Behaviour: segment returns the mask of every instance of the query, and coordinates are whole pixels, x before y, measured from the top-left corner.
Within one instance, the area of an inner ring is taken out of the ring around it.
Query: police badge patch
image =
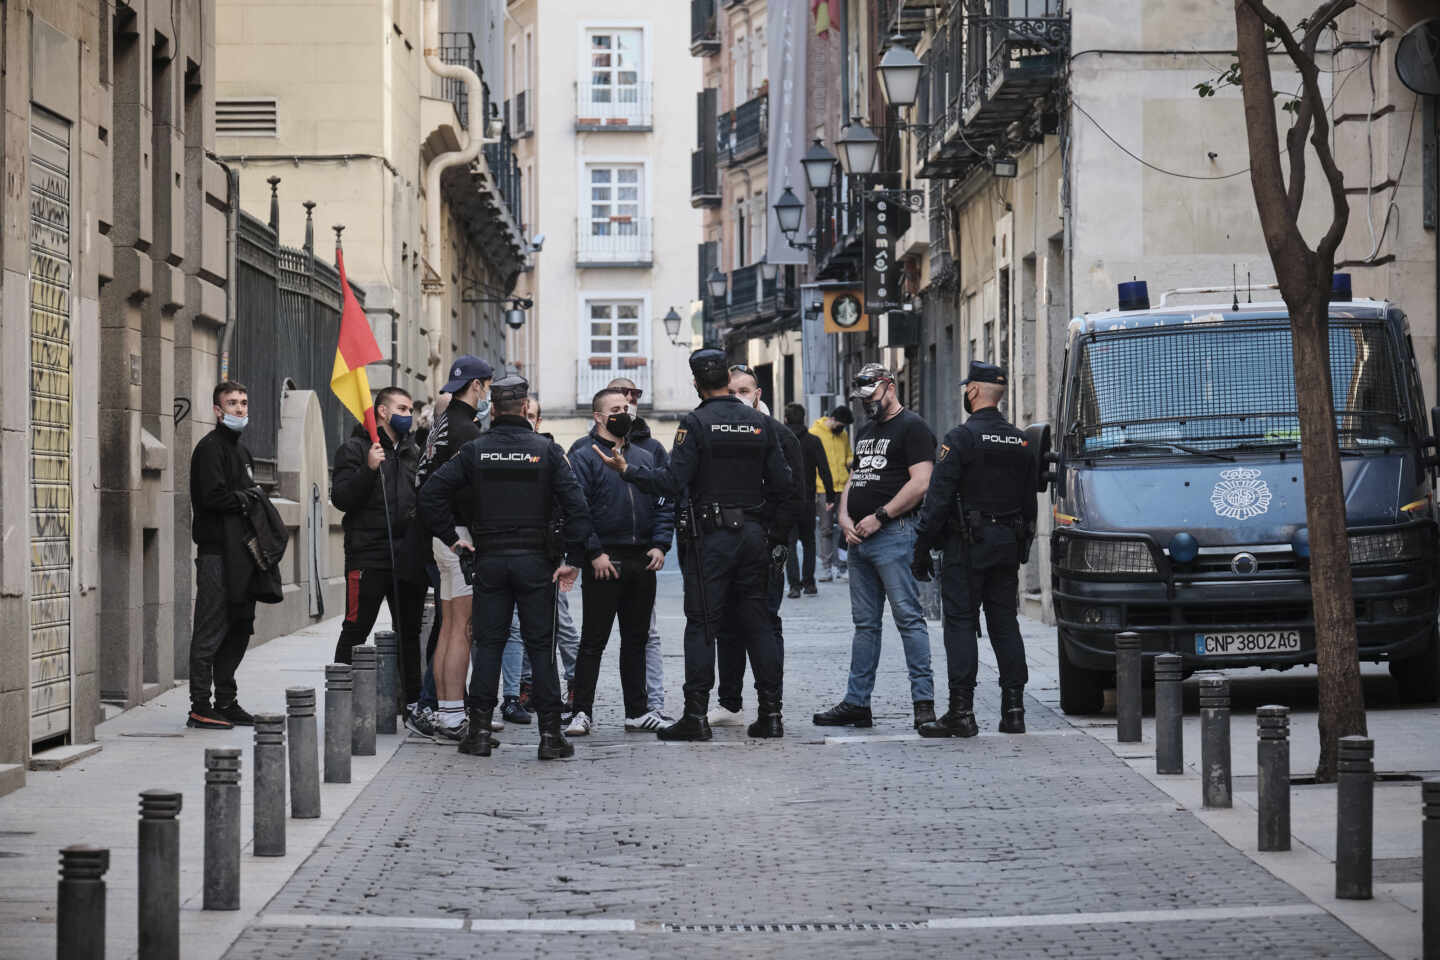
[[[687,429],[682,427],[677,430],[675,437],[675,446],[679,446],[683,444],[687,435]]]
[[[1210,499],[1217,516],[1238,520],[1248,520],[1267,512],[1272,498],[1267,482],[1260,478],[1261,470],[1252,468],[1236,467],[1220,472],[1221,480],[1214,486]]]

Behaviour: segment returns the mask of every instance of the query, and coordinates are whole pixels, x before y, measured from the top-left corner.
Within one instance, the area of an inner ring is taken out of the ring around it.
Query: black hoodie
[[[406,543],[406,533],[413,521],[416,505],[415,479],[420,452],[408,435],[402,436],[398,444],[393,444],[383,427],[378,432],[386,457],[378,471],[370,470],[367,461],[372,439],[365,427],[357,423],[348,439],[336,450],[331,485],[331,501],[343,514],[346,569],[391,570],[391,533],[394,538],[393,546],[399,563]],[[389,511],[387,535],[387,501]],[[382,492],[381,471],[384,479]]]

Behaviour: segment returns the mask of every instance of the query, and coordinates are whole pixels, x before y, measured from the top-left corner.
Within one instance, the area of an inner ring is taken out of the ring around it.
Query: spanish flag
[[[336,262],[340,276],[343,300],[340,328],[331,381],[332,390],[351,413],[366,426],[373,442],[379,442],[372,397],[365,368],[367,364],[383,360],[383,356],[370,328],[364,313],[348,283],[341,248],[337,245]]]

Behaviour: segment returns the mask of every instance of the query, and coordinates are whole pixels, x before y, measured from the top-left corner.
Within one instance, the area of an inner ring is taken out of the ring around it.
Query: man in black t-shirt
[[[915,516],[929,483],[936,447],[935,436],[923,419],[900,404],[893,375],[879,364],[866,364],[852,382],[851,399],[861,399],[869,419],[858,435],[851,474],[839,501],[839,522],[849,550],[849,582],[854,630],[848,686],[844,699],[832,709],[813,715],[815,725],[872,727],[870,703],[880,652],[882,609],[887,598],[903,643],[910,679],[916,729],[935,718],[928,630],[919,597],[917,583],[909,567],[916,539]]]

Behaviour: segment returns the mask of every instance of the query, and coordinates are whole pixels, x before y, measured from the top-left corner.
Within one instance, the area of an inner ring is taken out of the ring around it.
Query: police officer
[[[930,548],[943,549],[941,586],[944,614],[944,638],[948,662],[950,709],[942,717],[919,728],[924,737],[973,737],[979,732],[972,709],[977,670],[977,629],[982,605],[997,660],[1002,697],[1000,733],[1025,733],[1023,691],[1028,676],[1023,642],[1018,625],[1018,567],[1026,559],[1034,533],[1037,504],[1034,463],[1024,435],[1004,419],[998,408],[1008,382],[1004,368],[973,360],[964,387],[964,409],[972,416],[948,433],[937,451],[936,462],[922,511],[912,568],[917,578],[928,582],[933,574]]]
[[[708,347],[692,354],[689,362],[701,404],[681,419],[668,465],[649,468],[628,465],[618,450],[611,455],[597,449],[604,462],[642,490],[679,500],[684,495],[691,550],[685,568],[685,707],[682,719],[656,733],[661,740],[700,741],[712,738],[706,714],[715,677],[715,640],[723,614],[735,619],[735,629],[726,633],[745,643],[755,677],[760,716],[747,732],[754,737],[782,737],[779,652],[767,599],[770,559],[778,546],[782,561],[792,519],[787,512],[767,508],[766,491],[789,491],[792,479],[771,420],[729,393],[730,374],[724,352]],[[761,518],[767,515],[775,518],[768,530]]]
[[[559,727],[562,704],[555,662],[556,585],[565,592],[574,584],[591,529],[588,507],[559,445],[535,433],[525,416],[529,383],[516,375],[494,381],[490,394],[494,419],[490,430],[460,449],[431,477],[420,493],[420,510],[431,531],[468,564],[473,564],[473,618],[476,659],[466,702],[468,728],[458,747],[461,753],[488,757],[492,751],[491,721],[496,703],[502,654],[507,641],[512,615],[518,607],[521,634],[533,668],[533,699],[540,721],[539,759],[569,758],[574,751]],[[469,530],[474,543],[458,537],[451,498],[462,490],[469,501]],[[564,517],[560,537],[570,556],[552,537],[552,518]]]

